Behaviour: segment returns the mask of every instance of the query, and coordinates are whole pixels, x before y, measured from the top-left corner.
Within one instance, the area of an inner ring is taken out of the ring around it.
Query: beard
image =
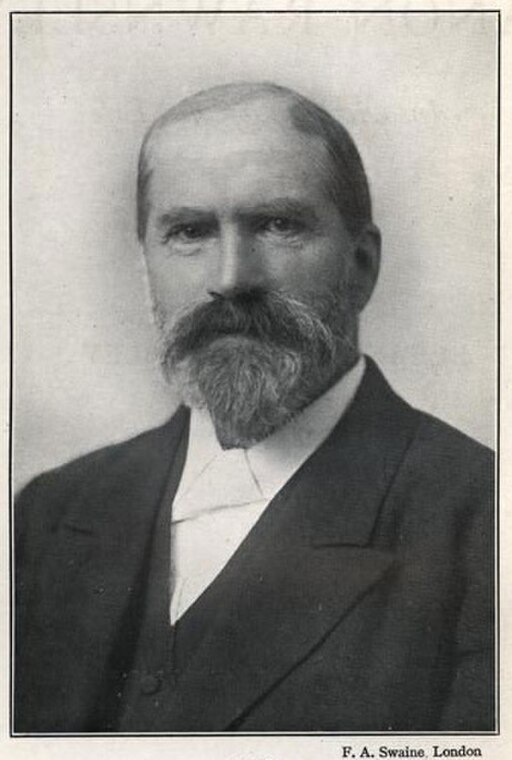
[[[356,319],[350,310],[340,308],[340,297],[338,288],[320,298],[316,297],[310,306],[283,293],[258,289],[236,291],[226,296],[214,294],[211,301],[191,307],[171,320],[155,300],[154,312],[161,339],[161,362],[166,379],[177,389],[182,401],[191,407],[208,409],[218,440],[223,448],[249,448],[285,424],[326,389],[353,364],[357,357],[356,336]]]

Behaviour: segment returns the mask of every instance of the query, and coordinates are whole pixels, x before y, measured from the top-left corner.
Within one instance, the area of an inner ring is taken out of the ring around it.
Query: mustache
[[[333,354],[335,337],[330,329],[321,318],[317,310],[283,293],[256,288],[233,291],[228,295],[212,294],[212,300],[196,306],[177,319],[166,337],[167,359],[173,365],[183,360],[190,354],[201,350],[217,339],[229,336],[241,336],[288,349],[299,350],[312,343],[327,357]],[[163,328],[162,320],[157,313],[157,320]],[[323,306],[332,307],[331,303]]]

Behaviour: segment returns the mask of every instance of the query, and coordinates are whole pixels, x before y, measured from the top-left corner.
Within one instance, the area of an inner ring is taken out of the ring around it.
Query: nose
[[[266,280],[264,267],[250,234],[235,224],[220,230],[218,246],[217,269],[214,280],[210,285],[210,292],[220,295],[226,295],[233,291],[249,289],[262,286]]]

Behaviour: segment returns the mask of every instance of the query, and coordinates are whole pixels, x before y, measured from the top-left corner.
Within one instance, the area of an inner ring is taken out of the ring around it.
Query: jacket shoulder
[[[23,488],[16,499],[16,518],[20,528],[26,512],[34,513],[35,502],[37,502],[37,510],[46,521],[53,522],[53,518],[57,519],[72,497],[74,501],[85,491],[93,493],[105,489],[126,478],[126,474],[138,470],[143,471],[156,458],[161,457],[163,452],[170,447],[182,431],[187,419],[187,411],[181,407],[171,419],[162,425],[142,432],[124,441],[102,447],[38,475]]]
[[[431,467],[440,471],[451,470],[455,475],[465,473],[471,468],[492,470],[494,458],[493,453],[490,449],[454,427],[429,413],[415,408],[394,391],[371,358],[367,357],[367,371],[359,393],[358,420],[369,426],[380,450],[388,455],[388,450],[393,447],[399,452],[397,463],[403,458],[405,464],[414,458],[420,471]]]
[[[458,531],[459,538],[472,526],[479,526],[481,544],[491,539],[494,508],[494,455],[490,449],[448,424],[427,413],[416,412],[417,426],[399,468],[391,491],[395,508],[401,516],[398,521],[405,542],[411,541],[411,533],[422,543],[430,534],[433,544],[441,545],[441,536],[451,536],[452,545],[457,542],[450,531]]]
[[[387,478],[388,490],[382,515],[389,519],[391,535],[403,533],[403,540],[411,544],[423,539],[425,532],[443,534],[449,529],[466,526],[479,514],[488,524],[492,520],[494,499],[494,456],[490,449],[449,424],[428,413],[411,406],[391,388],[374,362],[368,361],[367,381],[361,397],[364,409],[369,408],[372,422],[371,437],[365,444],[372,449],[373,457],[381,461],[381,468]]]
[[[444,462],[445,466],[454,469],[463,469],[467,472],[467,468],[475,468],[492,469],[494,465],[494,452],[488,447],[447,423],[426,412],[417,411],[418,424],[415,432],[414,445],[422,450],[423,454],[427,454],[437,464]]]

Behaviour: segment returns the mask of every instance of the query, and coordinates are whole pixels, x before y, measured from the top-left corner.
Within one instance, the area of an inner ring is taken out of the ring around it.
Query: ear
[[[381,237],[379,229],[372,223],[367,223],[354,240],[351,285],[352,304],[357,313],[362,312],[369,300],[375,287],[380,269]]]

